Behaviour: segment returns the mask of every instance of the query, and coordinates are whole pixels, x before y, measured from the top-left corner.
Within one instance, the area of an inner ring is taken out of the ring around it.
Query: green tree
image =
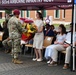
[[[12,10],[5,10],[5,16],[6,20],[9,20],[9,14],[12,14]]]
[[[12,10],[5,10],[5,13],[9,15],[10,14],[12,13]]]

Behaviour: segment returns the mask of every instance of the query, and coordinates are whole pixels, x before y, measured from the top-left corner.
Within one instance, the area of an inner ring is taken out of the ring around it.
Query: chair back
[[[43,43],[43,46],[46,47],[52,44],[53,38],[55,37],[50,37],[46,36]]]

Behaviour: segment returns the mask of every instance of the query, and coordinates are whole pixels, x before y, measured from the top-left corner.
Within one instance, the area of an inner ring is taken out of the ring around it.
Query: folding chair
[[[54,37],[50,37],[46,36],[44,40],[43,47],[43,49],[52,44],[53,40]]]

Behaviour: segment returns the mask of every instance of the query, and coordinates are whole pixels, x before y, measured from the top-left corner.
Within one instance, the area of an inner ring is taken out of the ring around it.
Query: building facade
[[[43,16],[44,16],[44,20],[47,16],[50,16],[52,20],[52,23],[54,23],[54,24],[60,24],[63,23],[63,24],[67,24],[71,22],[71,19],[72,19],[72,10],[43,10]],[[20,17],[24,17],[24,18],[32,18],[32,19],[35,19],[36,18],[36,13],[37,11],[29,11],[28,9],[27,11],[23,11],[22,9],[20,12],[21,12]],[[5,18],[5,11],[0,11],[0,19],[4,19]],[[39,11],[39,10],[38,10]],[[40,11],[41,12],[41,11]]]
[[[0,11],[0,19],[5,19],[5,11],[1,10]]]

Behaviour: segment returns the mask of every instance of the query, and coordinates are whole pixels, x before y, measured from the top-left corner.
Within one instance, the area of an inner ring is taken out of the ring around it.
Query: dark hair
[[[49,24],[44,25],[50,27],[50,24]]]
[[[49,23],[48,25],[47,23],[45,26],[46,29],[49,29],[50,27]]]
[[[52,30],[55,29],[54,25],[52,25],[50,26]]]
[[[38,12],[36,13],[38,13],[41,20],[43,20],[43,18],[42,13]]]
[[[62,35],[66,33],[66,29],[64,25],[62,24],[60,24],[59,27],[62,28]]]

